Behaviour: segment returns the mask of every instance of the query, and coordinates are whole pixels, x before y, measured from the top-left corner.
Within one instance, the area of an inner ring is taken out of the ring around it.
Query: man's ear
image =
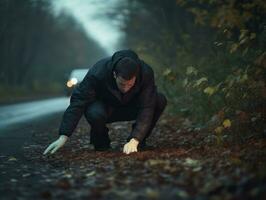
[[[117,77],[115,71],[113,71],[113,75],[116,80]]]

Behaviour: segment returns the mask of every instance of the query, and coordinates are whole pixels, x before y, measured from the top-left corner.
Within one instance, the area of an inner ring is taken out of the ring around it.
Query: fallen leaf
[[[224,120],[223,124],[224,128],[228,128],[231,127],[231,121],[229,119],[225,119],[227,120]]]
[[[210,87],[206,87],[203,92],[209,95],[210,96],[214,94],[215,93],[215,89],[216,88],[212,87],[208,86]]]
[[[191,66],[189,67],[187,67],[186,72],[187,75],[193,74],[197,75],[198,71],[197,72],[196,68],[195,68]]]
[[[195,160],[190,158],[186,158],[184,164],[185,166],[194,167],[198,167],[200,163],[198,160]]]
[[[209,80],[205,77],[201,77],[203,78],[198,79],[193,86],[194,87],[198,87],[196,86],[202,85],[200,84],[206,81],[207,81]]]
[[[30,173],[25,173],[27,174],[23,174],[22,177],[27,177],[31,175]]]
[[[225,127],[220,126],[218,127],[213,131],[216,131],[214,132],[218,134],[222,133],[222,132],[224,128]]]
[[[67,173],[63,175],[65,176],[63,177],[70,178],[73,176],[71,174]]]
[[[158,199],[159,195],[158,191],[155,190],[150,188],[147,188],[146,190],[146,194],[149,199]]]
[[[164,70],[163,75],[163,76],[167,76],[168,75],[172,72],[170,68],[168,68]]]
[[[94,171],[91,172],[86,174],[86,177],[89,177],[95,175],[97,173]]]
[[[8,161],[17,161],[17,159],[16,158],[12,156],[13,157],[9,157]]]

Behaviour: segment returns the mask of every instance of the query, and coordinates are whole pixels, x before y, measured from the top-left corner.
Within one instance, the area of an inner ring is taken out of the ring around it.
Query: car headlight
[[[71,87],[77,84],[78,82],[77,78],[70,78],[72,79],[68,80],[66,85],[68,86],[66,87]]]

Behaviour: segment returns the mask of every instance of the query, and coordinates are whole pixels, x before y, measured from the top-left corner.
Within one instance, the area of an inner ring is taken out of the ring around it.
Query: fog
[[[125,40],[125,35],[120,28],[123,24],[123,15],[116,13],[115,15],[113,14],[118,6],[121,6],[122,3],[126,3],[126,1],[118,0],[86,0],[88,1],[80,0],[58,0],[56,1],[51,1],[54,8],[55,14],[59,16],[60,12],[67,12],[74,16],[74,17],[84,28],[87,34],[101,45],[105,49],[107,53],[111,55],[114,51],[120,48],[121,44],[121,40]]]

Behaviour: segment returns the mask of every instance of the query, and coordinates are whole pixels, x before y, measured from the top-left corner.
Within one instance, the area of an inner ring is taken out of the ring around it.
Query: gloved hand
[[[52,155],[54,153],[65,144],[68,139],[68,136],[64,135],[61,135],[58,139],[49,145],[44,152],[43,155],[47,154],[49,151]]]
[[[125,144],[123,148],[123,152],[127,154],[134,152],[137,152],[137,147],[139,143],[139,141],[133,138],[129,141],[129,142]]]

